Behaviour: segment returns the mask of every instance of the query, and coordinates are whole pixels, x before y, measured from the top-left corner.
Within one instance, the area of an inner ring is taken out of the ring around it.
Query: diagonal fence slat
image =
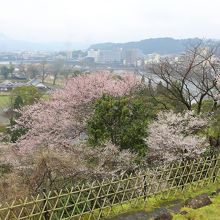
[[[180,191],[184,193],[187,190],[195,190],[199,187],[204,187],[219,180],[220,161],[220,157],[216,154],[211,157],[205,157],[188,161],[181,161],[177,163],[173,163],[154,169],[146,169],[145,171],[117,176],[101,181],[95,181],[90,183],[79,184],[69,189],[62,189],[58,191],[43,192],[35,197],[33,196],[19,200],[15,200],[10,203],[2,204],[0,206],[0,220],[62,220],[66,219],[81,220],[96,220],[103,219],[117,213],[129,204],[133,207],[137,207],[141,203],[145,204],[149,196],[159,195],[168,197]]]

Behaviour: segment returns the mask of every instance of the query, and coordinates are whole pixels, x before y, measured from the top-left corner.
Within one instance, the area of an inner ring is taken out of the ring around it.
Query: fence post
[[[144,201],[148,200],[147,199],[147,175],[145,172],[143,179],[144,177],[143,181],[144,185],[143,183],[144,195]]]
[[[215,183],[216,179],[218,178],[219,166],[220,154],[218,154],[214,156],[214,170],[212,178],[213,183]]]
[[[48,213],[47,203],[46,190],[47,189],[43,188],[43,194],[44,198],[43,203],[44,210],[43,211],[44,215],[43,213],[44,219],[45,220],[49,220],[50,218],[49,211]]]

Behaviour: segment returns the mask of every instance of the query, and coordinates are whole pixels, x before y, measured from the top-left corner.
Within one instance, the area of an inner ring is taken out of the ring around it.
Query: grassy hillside
[[[193,210],[195,209],[184,208],[181,210],[184,210],[188,212],[188,214],[184,215],[179,215],[181,214],[175,215],[174,216],[173,220],[219,220],[220,218],[220,195],[216,196],[218,197],[212,198],[212,200],[213,204],[197,209]]]

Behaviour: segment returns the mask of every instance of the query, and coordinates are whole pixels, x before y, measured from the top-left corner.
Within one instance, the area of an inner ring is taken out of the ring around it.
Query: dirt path
[[[142,211],[141,211],[139,212],[138,212],[130,214],[122,215],[111,220],[146,220],[150,217],[149,216],[146,212]]]

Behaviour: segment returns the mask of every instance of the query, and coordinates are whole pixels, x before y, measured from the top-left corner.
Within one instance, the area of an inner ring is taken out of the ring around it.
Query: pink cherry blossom
[[[28,132],[20,138],[16,144],[19,148],[21,153],[31,152],[37,146],[68,150],[72,145],[80,134],[85,131],[86,122],[92,113],[91,103],[96,99],[100,97],[104,94],[109,94],[115,96],[120,96],[128,94],[132,89],[139,85],[139,81],[134,74],[125,74],[119,77],[120,76],[113,75],[108,72],[97,72],[95,73],[78,76],[68,80],[64,89],[57,90],[48,101],[42,100],[36,104],[24,107],[21,111],[21,117],[17,120],[17,124],[14,129],[20,128],[24,128],[28,129]]]

